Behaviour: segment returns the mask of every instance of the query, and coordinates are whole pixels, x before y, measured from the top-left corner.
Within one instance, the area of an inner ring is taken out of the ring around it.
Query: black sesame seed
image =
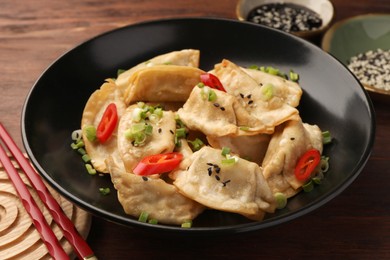
[[[142,176],[143,181],[148,181],[148,178],[144,176]]]
[[[219,107],[221,105],[219,103],[215,103],[213,104],[215,107]]]
[[[219,174],[221,170],[222,169],[218,166],[215,166],[215,172]]]
[[[248,105],[251,105],[254,101],[253,100],[249,100],[248,103]]]
[[[220,177],[217,175],[215,175],[216,180],[219,181],[220,181]]]
[[[244,94],[240,93],[241,98],[244,98],[245,97]]]
[[[211,176],[212,174],[212,168],[210,166],[208,169],[208,175]]]
[[[171,132],[169,133],[174,134],[174,131],[172,130],[169,131]]]
[[[158,133],[161,133],[162,131],[162,129],[160,127],[158,130]]]
[[[224,111],[225,111],[225,108],[224,107],[220,107],[221,110]]]

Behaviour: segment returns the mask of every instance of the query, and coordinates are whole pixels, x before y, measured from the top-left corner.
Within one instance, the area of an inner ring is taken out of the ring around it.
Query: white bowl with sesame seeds
[[[367,90],[372,93],[390,95],[390,14],[368,14],[366,15],[361,15],[345,19],[333,25],[325,34],[322,41],[322,48],[340,60],[359,80],[365,88]]]
[[[288,0],[284,1],[280,0],[239,0],[236,9],[236,15],[239,20],[261,24],[266,26],[284,31],[306,39],[311,39],[322,34],[323,32],[329,28],[334,16],[334,7],[330,0]]]

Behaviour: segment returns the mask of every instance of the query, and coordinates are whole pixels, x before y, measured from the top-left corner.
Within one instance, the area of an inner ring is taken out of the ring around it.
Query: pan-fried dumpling
[[[275,199],[262,174],[261,169],[256,163],[250,162],[240,158],[237,162],[231,165],[225,165],[221,163],[225,157],[221,154],[221,150],[205,146],[192,155],[192,162],[190,166],[187,170],[179,170],[173,184],[186,196],[210,208],[240,214],[254,220],[262,220],[266,212],[274,212],[275,208]]]
[[[177,112],[180,118],[189,129],[199,131],[208,136],[220,137],[221,136],[254,135],[260,133],[269,133],[273,132],[273,127],[266,129],[264,124],[251,124],[252,120],[259,121],[252,116],[240,105],[235,97],[225,92],[210,88],[206,86],[202,87],[196,86],[193,89],[186,103]],[[211,92],[215,94],[215,100],[211,101],[206,97]],[[249,124],[254,125],[256,128],[247,127]]]
[[[193,130],[198,130],[207,135],[223,136],[237,133],[237,121],[234,109],[235,98],[229,94],[216,90],[211,90],[206,87],[202,88],[198,87],[194,87],[187,101],[183,106],[183,108],[179,109],[177,113],[186,126]],[[216,99],[215,102],[211,102],[204,97],[206,91],[215,91],[216,95]]]
[[[186,221],[193,219],[201,213],[205,207],[181,194],[174,185],[170,184],[159,178],[149,178],[144,176],[140,176],[127,172],[123,167],[123,165],[110,158],[107,163],[111,174],[111,179],[117,192],[118,199],[126,213],[137,218],[144,212],[148,213],[150,219],[156,219],[159,223],[172,224],[176,224],[180,225]]]
[[[103,114],[109,104],[113,103],[117,106],[118,119],[123,114],[126,109],[126,106],[123,99],[123,95],[112,80],[109,80],[103,84],[100,89],[95,91],[90,97],[87,102],[82,115],[81,126],[86,150],[91,159],[91,162],[95,169],[103,173],[108,173],[108,170],[106,166],[105,161],[109,155],[114,156],[119,156],[117,148],[117,126],[110,138],[102,144],[98,140],[92,141],[88,140],[85,129],[89,126],[97,127],[101,120]]]
[[[194,86],[200,82],[200,75],[205,72],[195,67],[172,65],[156,65],[154,66],[145,68],[138,70],[130,77],[128,86],[125,91],[124,95],[126,104],[130,104],[137,101],[158,102],[185,102],[189,96]]]
[[[295,108],[287,104],[284,95],[285,90],[278,85],[268,84],[261,86],[250,76],[245,71],[235,64],[227,60],[223,60],[222,63],[215,65],[213,72],[219,78],[227,92],[236,97],[239,102],[251,116],[259,120],[247,123],[260,123],[265,125],[265,128],[272,128],[288,120],[294,119],[298,119],[298,110]],[[248,125],[248,127],[257,127],[252,125]]]
[[[287,104],[293,107],[298,107],[302,94],[302,90],[300,86],[295,82],[285,79],[279,76],[270,74],[256,69],[244,69],[244,71],[254,79],[256,83],[262,86],[267,84],[271,84],[279,91],[276,91],[281,99],[285,100],[286,104]]]
[[[304,183],[295,178],[294,171],[298,159],[308,150],[314,148],[318,150],[322,153],[322,133],[318,126],[306,124],[299,120],[299,121],[292,120],[287,122],[284,124],[277,127],[275,132],[272,137],[262,165],[263,169],[263,173],[265,178],[269,184],[273,193],[280,192],[284,193],[288,198],[296,194]]]
[[[258,134],[260,135],[246,136],[248,135],[234,136],[222,136],[224,137],[207,136],[208,143],[214,148],[222,149],[224,147],[230,148],[231,152],[238,155],[242,158],[256,163],[259,165],[261,165],[267,149],[271,136],[267,134]]]
[[[136,71],[140,69],[157,65],[162,65],[166,64],[183,66],[197,67],[199,66],[200,52],[199,50],[189,49],[183,49],[183,50],[171,52],[157,56],[147,61],[141,63],[120,74],[116,80],[116,83],[123,92],[129,86],[129,80]]]
[[[132,172],[134,168],[143,157],[151,155],[172,152],[175,147],[174,137],[176,126],[175,114],[171,111],[163,111],[160,109],[156,109],[152,106],[141,103],[139,104],[134,104],[128,107],[120,120],[118,128],[118,150],[127,171]]]

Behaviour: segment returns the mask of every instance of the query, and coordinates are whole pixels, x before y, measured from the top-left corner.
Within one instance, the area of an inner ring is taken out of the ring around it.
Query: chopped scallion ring
[[[107,188],[99,188],[99,192],[103,195],[108,195],[110,192],[111,191],[110,188],[106,187]]]
[[[228,155],[229,153],[230,155],[230,148],[228,147],[223,147],[222,150],[221,154],[224,156]]]
[[[148,219],[149,213],[145,212],[141,212],[140,217],[139,215],[138,221],[146,223]]]
[[[275,193],[274,195],[276,202],[277,206],[275,206],[279,209],[284,209],[287,204],[287,197],[285,196],[286,195],[280,192]]]
[[[332,138],[330,133],[329,131],[326,131],[322,132],[322,140],[324,145],[327,144],[331,143],[332,142]]]
[[[191,228],[192,226],[192,220],[187,220],[185,221],[181,224],[182,229],[183,228]]]

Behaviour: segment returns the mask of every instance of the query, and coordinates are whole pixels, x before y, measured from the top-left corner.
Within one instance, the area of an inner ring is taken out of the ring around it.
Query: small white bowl
[[[322,24],[320,28],[315,29],[307,31],[290,32],[293,34],[303,38],[308,39],[312,38],[321,34],[329,27],[333,19],[334,15],[334,7],[330,0],[288,0],[284,1],[280,0],[239,0],[236,7],[236,14],[238,19],[242,21],[247,21],[247,17],[250,12],[255,8],[265,4],[276,3],[289,3],[299,5],[307,8],[319,14],[322,20]]]

